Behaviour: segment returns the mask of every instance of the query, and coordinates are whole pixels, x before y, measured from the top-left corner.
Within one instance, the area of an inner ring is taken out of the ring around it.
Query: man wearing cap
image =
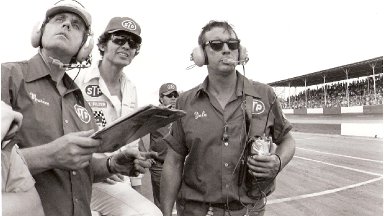
[[[163,164],[167,153],[167,148],[168,148],[166,143],[163,139],[170,131],[172,124],[168,124],[170,125],[165,126],[150,134],[150,139],[149,151],[153,151],[158,153],[158,156],[154,159],[155,163],[150,168],[153,196],[155,204],[160,208],[160,187],[161,173],[163,168]],[[159,93],[159,98],[160,106],[171,108],[175,108],[176,100],[179,96],[176,85],[172,83],[166,83],[160,86]]]
[[[289,162],[293,157],[295,149],[295,141],[289,132],[293,126],[284,117],[283,113],[273,89],[269,86],[258,82],[249,80],[236,70],[238,63],[247,61],[246,56],[236,33],[231,25],[224,21],[211,21],[203,27],[198,39],[199,48],[194,50],[201,54],[191,53],[197,66],[200,62],[195,58],[200,58],[206,66],[208,75],[201,84],[185,92],[177,99],[176,108],[185,111],[187,115],[173,123],[171,133],[164,138],[169,146],[163,169],[161,183],[161,205],[164,216],[171,216],[176,198],[178,216],[229,216],[260,216],[264,215],[267,196],[273,191],[275,177]],[[271,146],[261,154],[251,151],[253,138],[258,138],[256,145]]]
[[[140,35],[141,29],[138,23],[134,20],[128,17],[114,17],[109,22],[106,28],[99,38],[97,45],[102,59],[96,63],[93,68],[79,75],[75,80],[79,87],[83,92],[85,99],[91,107],[96,121],[99,127],[104,127],[111,122],[123,115],[126,115],[138,108],[136,87],[128,78],[124,70],[132,61],[139,52],[142,40]],[[149,200],[142,196],[139,192],[141,184],[141,177],[125,178],[117,173],[101,182],[94,184],[92,190],[91,209],[105,215],[127,216],[140,215],[155,216],[162,215],[160,210]],[[113,155],[124,149],[138,149],[138,140],[128,144],[118,151],[111,153],[105,153],[108,155]]]
[[[91,16],[78,1],[60,1],[47,10],[43,24],[33,31],[31,40],[34,47],[39,47],[38,54],[27,61],[3,63],[1,69],[1,99],[15,110],[24,116],[23,123],[19,130],[8,145],[18,144],[30,170],[36,182],[36,186],[46,216],[58,216],[65,215],[84,216],[91,215],[90,207],[91,191],[92,182],[105,178],[116,172],[127,174],[138,172],[145,172],[145,168],[151,165],[138,151],[126,150],[112,157],[92,158],[92,154],[97,151],[102,142],[88,137],[97,129],[91,109],[84,99],[81,92],[73,81],[65,72],[66,68],[81,66],[81,62],[88,61],[93,44],[90,40]]]

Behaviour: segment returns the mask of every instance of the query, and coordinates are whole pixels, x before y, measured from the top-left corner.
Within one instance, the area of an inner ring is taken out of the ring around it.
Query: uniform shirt
[[[137,94],[135,85],[128,79],[124,73],[122,73],[119,79],[121,86],[122,100],[120,101],[117,97],[113,97],[110,93],[107,86],[104,81],[100,74],[99,68],[96,64],[96,66],[89,70],[80,72],[78,76],[75,81],[79,86],[83,93],[85,99],[91,107],[93,111],[97,125],[102,128],[107,124],[122,116],[130,113],[137,109],[138,105],[137,100]]]
[[[252,121],[259,121],[255,134],[263,135],[268,112],[274,100],[275,95],[271,87],[257,82],[252,82],[237,72],[237,83],[235,91],[224,110],[217,100],[207,90],[208,78],[200,85],[184,93],[178,98],[176,108],[186,111],[186,116],[173,123],[171,135],[166,137],[167,142],[173,150],[181,155],[186,156],[181,185],[178,196],[181,199],[210,203],[225,203],[229,201],[236,201],[240,198],[243,203],[254,203],[262,200],[253,200],[246,195],[246,189],[244,185],[237,187],[239,168],[235,168],[240,159],[246,136],[245,112],[246,108],[242,109],[243,94],[252,97],[253,102],[245,106],[252,106]],[[279,144],[282,138],[291,128],[291,124],[285,119],[277,102],[271,107],[278,107],[271,110],[266,128],[266,134],[272,136],[275,143]],[[225,133],[228,140],[223,139]]]
[[[168,147],[166,142],[163,138],[168,134],[169,134],[171,127],[172,123],[168,125],[158,129],[154,132],[150,133],[150,145],[149,150],[152,151],[157,152],[158,154],[158,158],[157,156],[156,161],[161,162],[159,163],[164,163],[165,158],[167,153],[167,149]]]
[[[14,193],[20,192],[24,192],[28,191],[34,187],[35,181],[30,173],[26,163],[21,153],[20,153],[17,144],[10,150],[2,150],[1,153],[2,180],[2,192],[16,192]]]
[[[122,100],[120,101],[117,96],[113,96],[111,95],[105,82],[101,76],[98,65],[88,70],[79,73],[78,77],[74,80],[82,91],[85,99],[92,109],[97,125],[101,128],[105,127],[109,123],[124,115],[130,114],[138,108],[137,93],[135,85],[128,79],[124,73],[122,73],[119,79],[121,86]],[[131,148],[138,149],[138,141],[135,141],[121,148]],[[131,177],[131,182],[133,186],[141,184],[141,178]]]
[[[85,102],[81,92],[68,75],[64,74],[62,81],[67,88],[63,95],[60,94],[56,86],[56,82],[52,79],[50,72],[50,67],[56,67],[47,61],[43,61],[42,55],[38,54],[28,61],[8,63],[2,64],[1,73],[1,97],[3,101],[11,106],[13,110],[20,112],[24,116],[22,125],[11,143],[17,143],[22,148],[37,146],[51,142],[64,135],[73,132],[84,131],[97,128],[90,108]],[[36,181],[36,188],[40,196],[45,215],[49,216],[72,215],[80,216],[91,215],[90,207],[91,189],[91,185],[93,181],[93,175],[90,165],[82,169],[74,171],[58,169],[51,169],[33,176]]]

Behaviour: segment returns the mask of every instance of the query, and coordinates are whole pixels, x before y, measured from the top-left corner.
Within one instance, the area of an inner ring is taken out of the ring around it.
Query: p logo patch
[[[260,114],[264,112],[265,111],[265,107],[264,103],[260,100],[256,99],[253,99],[252,112],[252,114]]]

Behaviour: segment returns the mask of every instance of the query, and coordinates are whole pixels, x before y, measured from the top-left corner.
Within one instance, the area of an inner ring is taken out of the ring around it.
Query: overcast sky
[[[111,18],[115,16],[129,16],[141,25],[143,42],[141,52],[125,70],[128,76],[137,86],[140,105],[152,103],[157,104],[157,92],[161,84],[167,82],[174,82],[180,90],[187,90],[202,82],[207,74],[205,67],[186,70],[186,67],[192,64],[189,60],[191,51],[197,46],[197,38],[203,26],[211,20],[225,20],[233,25],[242,43],[247,49],[250,60],[245,68],[246,77],[267,83],[376,57],[383,55],[384,41],[383,26],[384,14],[383,1],[377,0],[346,1],[328,0],[315,1],[303,0],[289,1],[285,0],[253,1],[238,0],[234,1],[220,0],[196,0],[190,1],[174,0],[140,1],[118,0],[99,1],[83,0],[81,2],[93,16],[93,31],[96,39],[102,32]],[[46,9],[57,0],[24,1],[2,1],[1,6],[1,62],[30,59],[37,51],[30,44],[30,36],[33,25],[44,17]],[[92,56],[94,61],[100,58],[95,48]],[[242,68],[238,67],[239,72],[243,72]]]

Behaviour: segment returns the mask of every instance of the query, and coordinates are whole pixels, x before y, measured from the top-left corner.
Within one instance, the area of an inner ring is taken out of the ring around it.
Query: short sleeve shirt
[[[17,144],[10,150],[2,150],[1,155],[2,177],[2,192],[25,192],[29,190],[34,187],[35,181],[29,171],[26,163],[21,153],[20,153]]]
[[[178,197],[181,199],[213,203],[223,203],[240,199],[244,203],[254,203],[262,200],[253,200],[246,195],[246,188],[237,186],[239,171],[238,166],[246,136],[246,105],[252,112],[252,120],[258,123],[253,135],[261,135],[264,131],[273,138],[274,142],[279,144],[283,136],[288,133],[292,125],[285,119],[279,106],[272,88],[264,84],[248,80],[237,72],[237,83],[235,91],[224,109],[220,105],[216,99],[207,90],[208,78],[200,85],[195,88],[181,94],[177,101],[176,108],[186,111],[186,116],[173,123],[171,135],[165,138],[172,149],[181,155],[186,156],[181,186]],[[244,104],[245,98],[250,96],[253,100]],[[272,111],[267,119],[268,110]],[[223,139],[225,134],[228,139]]]
[[[64,135],[73,132],[84,131],[92,129],[97,129],[90,107],[85,102],[81,92],[68,75],[64,74],[62,80],[66,89],[62,96],[50,74],[50,68],[55,66],[43,60],[42,55],[38,54],[28,61],[7,63],[2,64],[1,69],[1,99],[15,110],[23,114],[23,123],[17,134],[11,142],[16,143],[22,148],[37,146],[51,142]],[[36,187],[41,199],[43,208],[46,215],[74,215],[78,216],[91,215],[90,207],[91,187],[93,180],[93,175],[90,165],[82,169],[74,171],[58,169],[51,169],[35,175]]]

